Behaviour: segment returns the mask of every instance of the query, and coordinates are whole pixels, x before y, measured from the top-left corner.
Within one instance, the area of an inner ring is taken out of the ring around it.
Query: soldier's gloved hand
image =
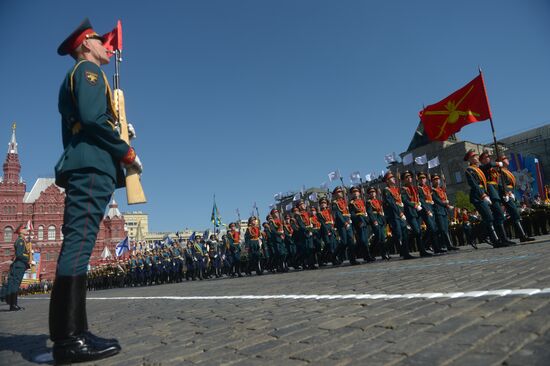
[[[419,213],[422,209],[422,205],[420,203],[417,207],[416,205],[416,209]]]
[[[482,199],[490,205],[492,204],[492,203],[491,199],[487,196],[486,196]]]
[[[132,124],[130,123],[127,124],[128,130],[128,132],[130,140],[132,140],[136,138],[137,136],[134,128]]]
[[[507,202],[509,201],[509,196],[505,195],[503,198],[504,201]]]
[[[133,162],[129,164],[125,164],[125,167],[126,169],[131,168],[137,171],[137,173],[141,175],[143,170],[143,166],[140,160],[139,156],[136,155],[134,160]]]
[[[510,195],[511,199],[515,201],[516,198],[515,197],[514,193],[510,193]]]
[[[503,167],[504,164],[501,162],[496,162],[496,165],[499,167]]]

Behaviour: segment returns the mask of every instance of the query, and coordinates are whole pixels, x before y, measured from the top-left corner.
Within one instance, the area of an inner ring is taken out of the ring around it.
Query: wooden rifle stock
[[[126,176],[125,183],[126,181],[127,203],[130,204],[138,204],[146,202],[146,198],[141,184],[139,172],[134,167],[126,167]],[[130,142],[128,128],[125,111],[125,101],[123,91],[120,89],[114,89],[114,100],[117,107],[119,120],[118,120],[121,133],[121,138],[130,145]]]

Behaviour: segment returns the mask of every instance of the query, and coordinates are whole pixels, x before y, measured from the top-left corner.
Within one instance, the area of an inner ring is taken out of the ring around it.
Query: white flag
[[[111,258],[112,256],[111,252],[110,251],[107,246],[105,246],[103,252],[102,250],[101,258],[104,259]]]
[[[269,207],[270,210],[274,208],[275,208],[275,204],[270,204]]]
[[[275,201],[276,200],[280,200],[282,197],[282,192],[278,192],[280,193],[276,193],[274,196]]]
[[[396,160],[395,152],[388,154],[386,154],[384,158],[386,163],[389,164],[395,162]]]
[[[411,152],[403,157],[402,162],[404,166],[409,165],[413,163],[413,155]]]
[[[301,196],[301,194],[300,193],[296,193],[293,198],[293,202],[300,200]]]
[[[368,175],[367,173],[365,177],[366,181],[367,182],[373,181],[372,180],[372,176],[370,173]]]
[[[359,171],[355,171],[350,174],[350,180],[355,183],[360,181],[361,177],[360,173]]]
[[[427,159],[427,155],[425,154],[421,156],[419,156],[414,159],[416,164],[421,165],[422,165],[426,164],[428,160]]]
[[[285,206],[286,211],[291,211],[292,209],[292,203],[290,203]]]
[[[430,169],[436,167],[440,165],[439,158],[437,157],[434,158],[428,161],[428,169]]]
[[[314,192],[308,196],[308,199],[315,202],[318,200],[318,196],[316,192]]]
[[[333,171],[328,174],[329,180],[329,181],[333,182],[332,181],[340,179],[339,171]]]

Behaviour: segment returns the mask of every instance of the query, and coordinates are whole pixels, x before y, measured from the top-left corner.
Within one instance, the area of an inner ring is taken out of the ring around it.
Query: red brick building
[[[32,236],[33,250],[40,255],[36,268],[36,279],[54,279],[56,265],[63,238],[62,230],[65,194],[63,189],[55,185],[53,178],[38,178],[30,192],[26,192],[26,185],[21,176],[21,166],[18,155],[15,128],[14,124],[5,161],[3,165],[3,176],[0,181],[0,273],[2,281],[7,276],[10,264],[14,254],[13,245],[15,238],[14,232],[19,224],[31,222],[34,229]],[[124,219],[113,199],[105,216],[101,223],[96,244],[91,259],[91,264],[95,265],[100,259],[106,245],[114,256],[116,244],[126,237]]]

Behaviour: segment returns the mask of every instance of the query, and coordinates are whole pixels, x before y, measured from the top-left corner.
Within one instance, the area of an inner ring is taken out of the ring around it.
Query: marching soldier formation
[[[391,260],[391,254],[398,254],[404,259],[415,259],[411,252],[418,252],[420,257],[430,257],[458,250],[460,246],[469,245],[476,249],[479,243],[485,242],[496,248],[515,245],[510,228],[505,229],[506,225],[513,227],[515,236],[522,242],[532,241],[531,232],[541,235],[547,230],[550,207],[550,201],[536,200],[532,208],[518,205],[514,194],[515,178],[507,169],[508,159],[503,155],[493,163],[487,153],[481,155],[482,162],[474,151],[469,151],[463,159],[470,163],[466,170],[471,202],[477,208],[474,212],[452,206],[447,196],[443,177],[437,174],[402,172],[398,181],[391,171],[384,176],[385,187],[381,190],[370,186],[363,193],[363,187],[336,187],[331,194],[320,198],[317,206],[307,206],[305,200],[297,200],[291,211],[282,215],[277,207],[272,209],[262,224],[257,216],[251,216],[242,241],[238,222],[229,224],[229,229],[219,242],[214,234],[208,239],[198,236],[185,245],[183,241],[164,247],[138,253],[126,261],[102,265],[89,272],[89,286],[91,290],[125,286],[147,286],[159,284],[224,277],[236,277],[286,272],[290,270],[310,270],[329,265],[338,266],[347,260],[352,265],[376,261],[377,255],[383,260]]]
[[[320,198],[316,206],[307,204],[304,200],[296,201],[291,211],[282,214],[276,207],[272,209],[263,223],[255,216],[250,217],[242,238],[239,223],[229,223],[227,232],[219,239],[215,234],[206,239],[199,235],[188,241],[180,240],[168,245],[137,251],[126,260],[118,260],[103,264],[88,271],[87,290],[98,290],[119,287],[138,287],[224,277],[237,277],[286,272],[290,270],[311,270],[328,265],[337,266],[348,260],[351,265],[374,262],[377,256],[384,260],[391,260],[391,254],[398,254],[404,259],[415,259],[411,252],[418,252],[420,257],[430,257],[457,250],[460,246],[469,245],[476,249],[478,244],[485,242],[496,248],[517,244],[510,239],[513,235],[522,242],[534,241],[534,236],[547,234],[550,223],[550,200],[536,197],[531,207],[518,203],[514,194],[515,178],[508,170],[508,158],[501,156],[493,163],[487,153],[478,156],[474,151],[469,151],[464,158],[469,164],[465,171],[470,190],[470,199],[476,211],[453,207],[449,202],[444,185],[444,178],[437,174],[401,172],[399,182],[391,171],[383,177],[385,188],[367,187],[365,194],[362,187],[337,187],[329,194]],[[30,262],[30,244],[25,243],[26,231],[22,225],[18,230],[19,236],[15,243],[16,257],[9,278],[2,291],[2,297],[10,306],[10,310],[22,310],[17,304],[17,293],[22,275]],[[33,293],[42,289],[34,289],[19,293]]]

